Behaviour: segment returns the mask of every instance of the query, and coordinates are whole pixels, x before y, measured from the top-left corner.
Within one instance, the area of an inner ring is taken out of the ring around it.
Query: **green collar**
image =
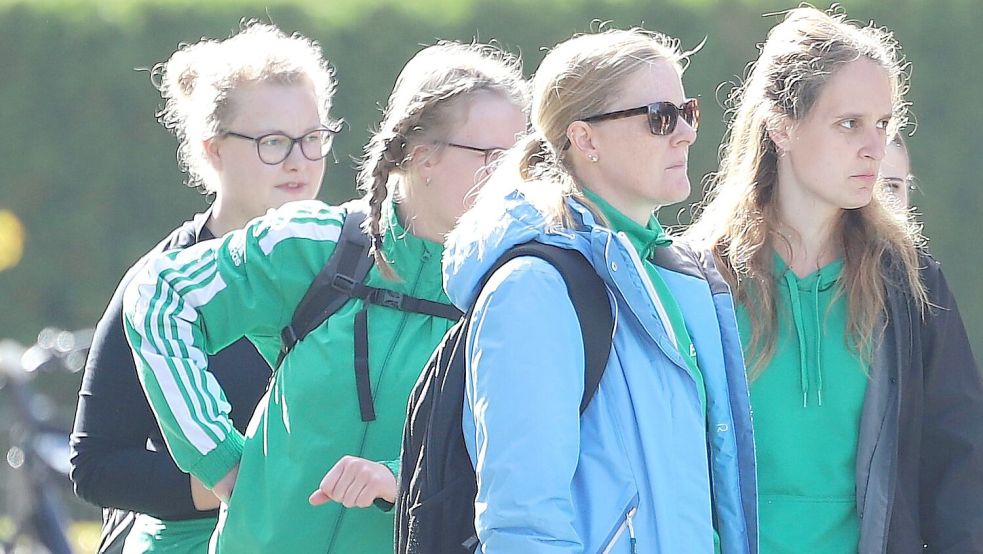
[[[384,235],[383,247],[389,259],[395,262],[402,260],[404,264],[415,265],[412,260],[428,259],[435,258],[439,260],[443,252],[443,245],[436,242],[418,237],[407,231],[398,215],[395,202],[390,201],[383,213],[388,222]]]
[[[791,287],[797,288],[802,291],[810,291],[814,289],[821,291],[827,290],[837,283],[842,274],[844,266],[844,258],[839,258],[803,277],[798,277],[791,269],[782,257],[777,252],[773,252],[774,274],[779,283],[785,282]]]
[[[650,258],[654,256],[656,248],[672,245],[672,240],[664,230],[655,215],[651,215],[646,226],[641,225],[623,214],[601,197],[584,186],[583,192],[590,201],[594,202],[608,221],[613,231],[625,233],[631,243],[643,258]]]

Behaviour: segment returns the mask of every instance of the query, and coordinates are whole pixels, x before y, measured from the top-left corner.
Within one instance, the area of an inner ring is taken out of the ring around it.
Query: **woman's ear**
[[[215,171],[220,171],[222,166],[222,159],[219,150],[219,141],[218,137],[213,137],[202,141],[202,143],[206,158]]]
[[[571,145],[571,151],[579,152],[581,156],[588,159],[595,160],[599,157],[598,149],[595,143],[595,138],[593,130],[589,124],[583,121],[574,121],[567,126],[566,135]]]
[[[435,144],[419,144],[411,148],[401,165],[405,171],[414,173],[421,181],[429,183],[431,178],[434,167],[438,161],[439,151]]]
[[[779,115],[772,120],[767,129],[768,136],[776,146],[780,154],[790,150],[793,144],[794,128],[794,122],[784,115]]]
[[[435,145],[431,144],[419,144],[412,147],[409,152],[404,163],[410,165],[422,168],[424,167],[429,168],[433,166],[436,161],[437,153],[437,149]]]

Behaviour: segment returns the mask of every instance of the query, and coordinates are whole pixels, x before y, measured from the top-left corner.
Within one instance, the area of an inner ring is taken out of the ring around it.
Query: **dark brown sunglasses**
[[[680,117],[696,131],[699,127],[700,117],[699,102],[697,98],[686,99],[682,106],[678,106],[668,101],[655,102],[644,106],[600,114],[585,118],[581,121],[592,122],[629,117],[640,115],[647,115],[650,130],[653,135],[664,136],[673,133]]]

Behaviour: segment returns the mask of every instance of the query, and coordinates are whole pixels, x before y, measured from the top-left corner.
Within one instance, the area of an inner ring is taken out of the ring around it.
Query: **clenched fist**
[[[377,497],[391,503],[395,501],[397,490],[397,483],[394,475],[385,465],[354,456],[343,456],[323,478],[318,488],[309,496],[309,502],[313,505],[320,505],[330,501],[339,502],[347,508],[358,507],[362,508],[370,506]]]

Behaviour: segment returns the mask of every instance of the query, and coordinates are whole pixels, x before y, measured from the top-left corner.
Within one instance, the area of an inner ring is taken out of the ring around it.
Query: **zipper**
[[[637,506],[633,506],[627,512],[624,517],[624,521],[619,526],[610,540],[602,551],[602,554],[610,554],[613,550],[615,546],[627,530],[629,536],[630,554],[637,554],[637,546],[635,530],[633,519],[637,511]]]
[[[390,361],[411,314],[410,312],[402,312],[402,316],[400,319],[391,343],[379,371],[378,377],[373,385],[373,390],[379,390]],[[417,296],[423,274],[431,258],[431,254],[425,250],[422,256],[423,261],[420,265],[417,272],[415,281],[408,294],[415,297]],[[368,428],[367,423],[364,427],[363,440],[358,453],[361,457],[361,451],[364,447],[365,434],[367,434]]]
[[[378,390],[383,378],[386,369],[409,317],[410,312],[402,312],[394,335],[393,341],[390,345],[380,369],[378,377],[376,381],[373,385],[373,390]],[[424,270],[431,257],[429,251],[424,251],[423,262],[420,266],[417,272],[415,281],[409,293],[412,296],[416,296]],[[332,533],[332,537],[326,552],[332,552],[343,520],[348,510],[341,510],[335,523]],[[363,454],[369,426],[369,422],[363,422],[362,429],[362,434],[357,451],[354,455],[365,458]]]
[[[619,330],[620,308],[616,296],[609,286],[605,283],[605,288],[612,305],[613,312],[612,316],[613,320],[612,335],[612,340]],[[604,264],[606,264],[609,257],[609,253],[613,234],[609,230],[606,234],[603,255]],[[617,283],[612,275],[611,280],[613,284],[613,288],[617,288]]]
[[[633,518],[637,510],[637,507],[633,507],[626,516],[626,522],[629,534],[630,550],[630,554],[637,554],[637,543],[633,521]]]

